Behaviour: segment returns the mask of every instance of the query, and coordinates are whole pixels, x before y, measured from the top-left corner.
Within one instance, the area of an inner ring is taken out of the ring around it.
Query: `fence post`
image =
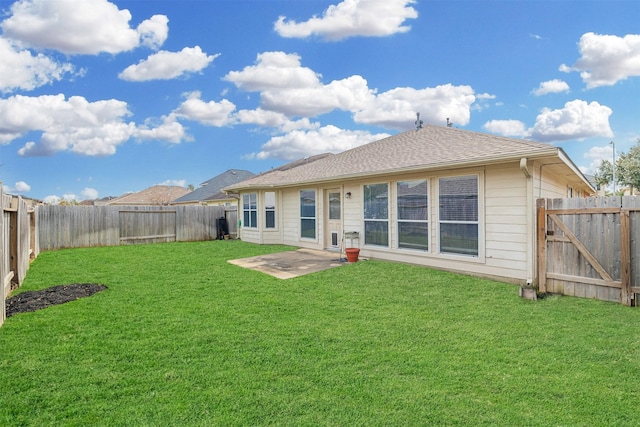
[[[629,211],[622,209],[620,213],[620,226],[621,262],[621,280],[622,284],[621,293],[621,304],[628,306],[630,306],[632,297],[631,282],[630,237],[630,220]]]
[[[9,237],[5,235],[4,213],[5,203],[5,197],[2,188],[2,183],[0,180],[0,300],[1,304],[0,311],[0,326],[3,324],[6,318],[6,303],[5,280],[5,275],[7,275],[6,267],[9,263],[7,258],[9,254],[5,252],[6,245],[5,244],[5,239]]]
[[[538,292],[542,294],[546,293],[546,268],[547,270],[546,261],[546,225],[547,221],[546,212],[546,199],[537,199],[536,203],[537,209],[537,225],[536,229],[537,239],[537,255],[538,277]]]

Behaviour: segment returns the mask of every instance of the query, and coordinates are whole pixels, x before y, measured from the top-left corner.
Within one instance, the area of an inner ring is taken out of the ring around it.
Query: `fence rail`
[[[52,250],[66,248],[166,242],[173,241],[193,241],[212,240],[219,237],[218,223],[220,218],[225,218],[228,224],[235,225],[237,216],[236,210],[221,206],[188,205],[180,206],[51,206],[44,205],[37,208],[38,228],[41,250]]]
[[[538,288],[541,293],[549,292],[567,295],[619,302],[625,305],[639,305],[640,291],[640,238],[640,198],[627,196],[560,199],[539,199],[537,203],[538,217]]]

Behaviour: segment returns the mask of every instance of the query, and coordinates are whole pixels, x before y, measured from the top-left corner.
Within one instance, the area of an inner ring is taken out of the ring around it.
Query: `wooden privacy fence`
[[[167,242],[172,241],[193,241],[212,240],[218,238],[218,223],[220,218],[225,218],[230,227],[230,232],[235,232],[235,228],[231,229],[235,224],[237,216],[236,211],[223,206],[188,205],[182,206],[76,206],[42,205],[37,207],[38,229],[41,250],[51,250],[67,248]]]
[[[640,197],[626,196],[622,197],[602,197],[559,199],[537,199],[538,271],[538,291],[619,302],[625,305],[640,305],[640,221]]]
[[[36,256],[39,251],[37,237],[35,231],[36,226],[34,210],[30,202],[21,197],[2,194],[2,189],[0,185],[0,231],[0,300],[1,304],[0,311],[0,326],[4,321],[6,314],[6,299],[12,289],[19,286],[25,278],[31,259]]]

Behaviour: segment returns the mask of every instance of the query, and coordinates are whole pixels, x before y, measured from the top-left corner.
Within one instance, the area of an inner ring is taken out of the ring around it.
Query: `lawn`
[[[104,426],[216,426],[274,425],[299,426],[485,425],[523,426],[635,426],[640,424],[640,309],[592,300],[552,296],[536,302],[520,299],[516,286],[407,265],[378,261],[360,262],[284,281],[230,264],[226,260],[290,249],[280,246],[257,246],[238,241],[214,241],[64,250],[42,253],[33,263],[21,291],[74,283],[102,283],[109,289],[86,298],[34,312],[13,315],[0,330],[0,426],[53,425]]]

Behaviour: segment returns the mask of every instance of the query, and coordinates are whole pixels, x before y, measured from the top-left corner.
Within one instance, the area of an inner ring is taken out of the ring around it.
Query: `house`
[[[238,202],[238,195],[236,194],[223,192],[222,189],[256,175],[248,170],[230,169],[223,173],[200,184],[200,187],[172,201],[171,205],[203,204],[207,205],[230,206],[237,206]]]
[[[169,205],[171,201],[183,196],[189,192],[189,190],[183,187],[178,186],[156,185],[139,192],[126,194],[126,195],[113,199],[107,202],[108,205]]]
[[[270,171],[226,188],[241,195],[241,240],[262,244],[283,244],[316,249],[340,250],[350,246],[359,247],[361,257],[407,262],[447,270],[488,277],[515,283],[534,282],[536,273],[536,199],[554,197],[584,197],[594,193],[594,189],[562,149],[546,144],[473,132],[449,127],[425,126],[310,162],[299,162],[298,166]]]

